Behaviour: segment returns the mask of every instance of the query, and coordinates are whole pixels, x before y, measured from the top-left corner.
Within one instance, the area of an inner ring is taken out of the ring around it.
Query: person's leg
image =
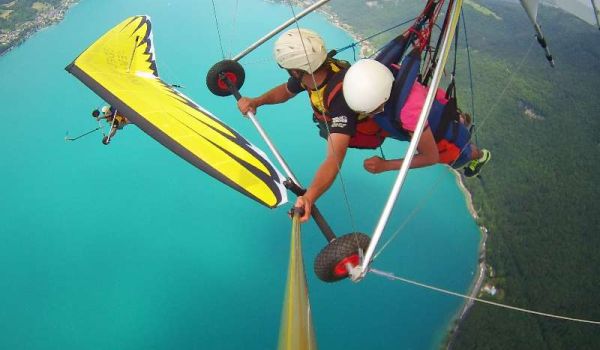
[[[464,174],[468,177],[472,177],[478,175],[485,164],[487,164],[491,158],[491,152],[486,149],[480,149],[475,145],[471,143],[471,161],[464,168]]]

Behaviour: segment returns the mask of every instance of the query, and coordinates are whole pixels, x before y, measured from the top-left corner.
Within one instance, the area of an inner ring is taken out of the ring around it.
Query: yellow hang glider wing
[[[268,207],[275,207],[287,201],[287,195],[282,176],[270,162],[262,151],[254,146],[212,114],[161,80],[158,75],[153,44],[150,18],[146,16],[136,16],[127,19],[106,33],[76,58],[66,69],[138,127],[176,154],[220,181]]]

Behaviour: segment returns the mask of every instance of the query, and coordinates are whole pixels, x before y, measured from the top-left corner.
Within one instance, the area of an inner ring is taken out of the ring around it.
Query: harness
[[[390,98],[386,104],[389,108],[374,118],[378,125],[389,133],[391,137],[405,141],[411,140],[410,131],[405,128],[402,122],[402,117],[411,119],[410,115],[418,114],[422,110],[424,99],[420,99],[414,89],[416,83],[425,87],[420,81],[421,60],[421,52],[417,49],[407,54],[399,67],[393,64],[393,60],[401,58],[403,52],[402,43],[396,42],[393,50],[388,51],[377,59],[384,61],[394,74],[395,79]],[[446,90],[439,89],[427,120],[437,145],[440,157],[440,163],[452,164],[458,159],[463,156],[461,152],[470,141],[470,132],[460,121],[454,82],[453,80]]]
[[[328,65],[328,72],[325,81],[315,89],[310,89],[302,83],[301,85],[308,93],[314,117],[317,120],[326,122],[332,120],[327,110],[331,101],[327,102],[326,92],[328,90],[327,94],[331,94],[330,84],[328,84],[330,80],[335,74],[347,69],[350,67],[350,63],[346,61],[332,58],[328,58],[325,64]],[[338,92],[336,88],[336,93]]]

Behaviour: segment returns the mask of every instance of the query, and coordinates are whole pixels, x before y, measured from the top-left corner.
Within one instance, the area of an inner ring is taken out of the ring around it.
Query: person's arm
[[[439,152],[433,135],[430,128],[426,128],[422,135],[417,146],[418,153],[413,157],[410,168],[417,168],[429,166],[435,164],[439,161]],[[404,159],[385,160],[379,157],[375,156],[364,161],[364,168],[371,173],[379,173],[392,170],[398,170],[402,165]]]
[[[261,106],[267,104],[276,104],[285,102],[291,98],[295,96],[295,94],[289,91],[286,84],[284,83],[268,91],[262,95],[258,97],[254,98],[242,97],[238,102],[238,107],[244,116],[249,112],[256,113],[256,109]]]
[[[350,136],[345,134],[337,133],[333,133],[328,137],[326,158],[317,171],[311,184],[308,188],[305,194],[297,199],[295,206],[304,208],[304,215],[300,218],[301,222],[305,222],[310,218],[311,214],[312,205],[321,195],[327,191],[335,179],[342,165],[350,140]]]

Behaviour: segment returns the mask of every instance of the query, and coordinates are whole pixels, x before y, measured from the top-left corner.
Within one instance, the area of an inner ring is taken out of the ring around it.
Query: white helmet
[[[322,38],[315,32],[305,29],[299,29],[295,28],[288,31],[281,35],[274,44],[274,55],[277,62],[282,68],[289,69],[298,69],[311,74],[319,68],[325,61],[327,57],[327,52]]]
[[[349,68],[344,78],[343,85],[343,91],[344,97],[349,107],[356,112],[365,113],[369,113],[375,110],[389,99],[394,79],[392,72],[384,64],[372,59],[363,59],[358,61]]]
[[[101,110],[103,112],[101,113],[108,114],[110,111],[110,107],[108,106],[103,106]]]

